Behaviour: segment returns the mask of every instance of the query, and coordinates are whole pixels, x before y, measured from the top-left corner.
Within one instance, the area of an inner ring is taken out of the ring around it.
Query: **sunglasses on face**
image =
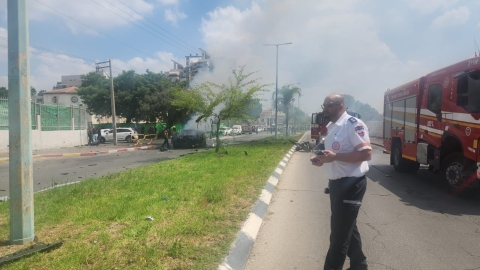
[[[322,104],[321,107],[323,109],[327,109],[335,105],[340,105],[340,103],[331,103],[327,104]]]

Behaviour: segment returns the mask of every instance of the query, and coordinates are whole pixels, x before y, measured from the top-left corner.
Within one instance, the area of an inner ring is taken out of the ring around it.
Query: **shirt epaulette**
[[[349,122],[353,124],[357,123],[357,121],[355,117],[350,117],[348,120]]]

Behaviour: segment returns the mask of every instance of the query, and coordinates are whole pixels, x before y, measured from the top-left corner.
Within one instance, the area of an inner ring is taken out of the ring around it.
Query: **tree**
[[[8,89],[7,91],[6,87],[0,87],[0,98],[8,98]]]
[[[347,109],[355,112],[360,114],[363,121],[367,121],[372,120],[381,121],[383,118],[381,114],[375,109],[373,108],[368,104],[362,103],[354,99],[353,96],[347,95],[342,95],[344,96],[345,106]]]
[[[166,127],[169,128],[176,123],[185,123],[189,121],[192,116],[193,112],[189,107],[184,107],[180,104],[176,104],[175,102],[177,94],[185,90],[185,83],[177,83],[161,91],[157,91],[146,95],[141,104],[140,109],[140,114],[155,118],[156,119],[162,119],[166,123]]]
[[[197,123],[203,119],[207,119],[211,117],[215,118],[216,132],[216,145],[215,152],[219,151],[220,145],[219,132],[221,121],[232,119],[252,118],[245,113],[252,106],[254,100],[259,100],[255,97],[267,86],[259,83],[259,79],[249,79],[255,72],[244,74],[244,66],[237,70],[232,70],[233,76],[228,79],[229,83],[220,85],[212,82],[208,82],[197,85],[191,90],[178,93],[175,104],[182,107],[188,107],[197,112],[198,117],[196,120]]]
[[[261,100],[254,99],[248,104],[247,109],[245,112],[248,116],[253,119],[257,119],[260,118],[260,115],[262,111],[262,105],[260,101]]]
[[[82,81],[82,85],[77,92],[80,97],[87,106],[87,111],[94,114],[107,117],[112,115],[111,108],[110,85],[110,81],[106,78],[98,73],[91,72],[81,77]]]
[[[301,89],[297,87],[290,84],[284,86],[280,89],[278,91],[278,102],[285,108],[286,120],[286,135],[289,136],[288,128],[289,112],[289,108],[291,104],[295,101],[294,97],[295,95],[300,96],[301,94]],[[275,98],[276,95],[274,91],[273,95],[273,99],[276,105]]]
[[[44,93],[48,91],[45,90],[40,90],[38,93],[39,96],[43,96]]]
[[[8,90],[4,87],[0,87],[0,98],[8,98]],[[31,92],[31,96],[35,96],[37,93],[36,89],[34,87],[30,87]]]
[[[187,122],[190,117],[189,108],[185,108],[172,105],[176,92],[182,91],[186,86],[185,82],[173,82],[162,73],[154,73],[147,70],[146,74],[137,74],[132,70],[128,71],[124,71],[113,80],[114,84],[115,97],[116,115],[126,118],[127,123],[145,121],[155,122],[159,119],[167,123],[167,126],[171,126],[175,123],[181,122],[182,123]],[[110,85],[109,79],[95,73],[90,73],[82,77],[82,86],[77,92],[87,106],[90,113],[104,116],[111,116],[111,108]]]

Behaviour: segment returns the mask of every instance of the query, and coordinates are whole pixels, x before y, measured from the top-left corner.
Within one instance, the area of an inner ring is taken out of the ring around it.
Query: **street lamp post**
[[[292,133],[295,134],[296,134],[295,129],[296,117],[294,104],[292,101],[293,106],[292,107],[293,114],[292,121]],[[299,99],[301,95],[302,94],[298,94],[298,102],[299,104]],[[302,83],[295,83],[295,85],[299,85]]]
[[[275,103],[275,139],[278,139],[277,130],[278,132],[278,122],[277,124],[278,116],[278,46],[292,44],[290,41],[289,43],[275,44],[264,44],[264,46],[276,46],[276,84]]]

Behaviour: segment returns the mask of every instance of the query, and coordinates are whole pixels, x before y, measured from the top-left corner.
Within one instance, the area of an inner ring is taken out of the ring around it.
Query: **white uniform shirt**
[[[349,153],[366,149],[372,149],[369,138],[368,128],[366,126],[361,120],[351,116],[344,112],[338,120],[334,123],[331,122],[327,125],[328,133],[325,140],[325,149],[337,153]],[[369,168],[367,161],[355,163],[351,163],[340,161],[334,161],[330,163],[326,163],[323,165],[326,176],[328,179],[335,180],[344,177],[360,177],[364,175],[368,172]]]

